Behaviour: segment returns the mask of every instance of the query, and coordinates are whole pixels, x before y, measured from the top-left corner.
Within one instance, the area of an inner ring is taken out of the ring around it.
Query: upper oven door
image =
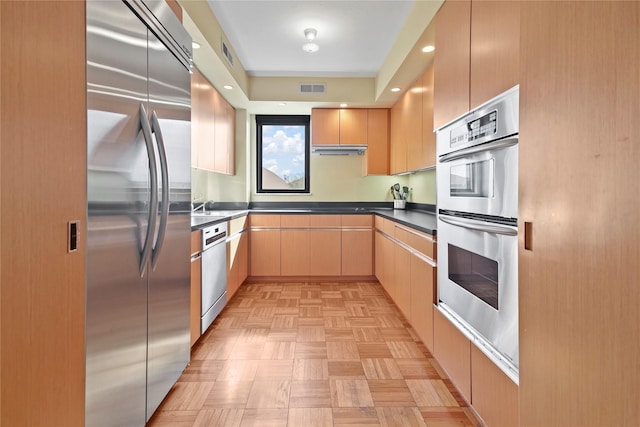
[[[518,154],[517,135],[506,139],[458,151],[441,157],[437,166],[437,183],[438,205],[439,209],[467,212],[510,218],[517,218],[518,198]]]

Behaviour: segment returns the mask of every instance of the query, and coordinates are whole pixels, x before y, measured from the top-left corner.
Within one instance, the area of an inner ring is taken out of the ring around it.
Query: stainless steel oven
[[[438,162],[437,166],[438,240],[438,308],[486,353],[513,381],[518,382],[518,276],[517,253],[518,165],[518,88],[517,86],[437,131]]]

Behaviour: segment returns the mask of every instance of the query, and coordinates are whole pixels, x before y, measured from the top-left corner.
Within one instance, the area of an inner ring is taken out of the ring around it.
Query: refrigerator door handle
[[[148,225],[144,242],[143,248],[141,252],[139,269],[141,278],[144,274],[152,251],[152,244],[153,236],[155,231],[158,211],[158,190],[157,167],[156,159],[152,139],[151,127],[148,120],[146,111],[143,104],[140,104],[139,115],[140,113],[140,122],[149,160],[149,168],[151,185],[149,207]]]
[[[160,212],[161,216],[158,230],[158,234],[152,254],[151,263],[153,269],[155,269],[156,263],[162,249],[167,225],[169,209],[169,188],[168,165],[165,146],[160,125],[155,111],[153,111],[151,119],[151,130],[155,135],[158,148],[160,162],[161,172],[162,194]]]

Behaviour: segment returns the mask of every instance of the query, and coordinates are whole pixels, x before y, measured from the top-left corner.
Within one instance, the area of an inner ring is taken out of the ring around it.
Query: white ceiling
[[[302,0],[277,1],[267,0],[208,0],[209,4],[247,73],[253,76],[265,76],[372,77],[376,76],[414,4],[414,0],[358,0],[342,1],[336,0],[324,1]],[[302,51],[302,45],[307,42],[303,30],[310,27],[317,29],[316,42],[321,47],[315,54]]]

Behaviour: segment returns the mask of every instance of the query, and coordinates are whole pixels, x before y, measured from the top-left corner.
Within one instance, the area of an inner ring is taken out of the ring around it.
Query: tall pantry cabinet
[[[601,426],[640,426],[640,327],[640,239],[640,191],[638,165],[640,158],[640,135],[637,128],[640,110],[640,3],[636,2],[522,2],[520,108],[519,265],[520,306],[520,427]],[[524,248],[525,221],[533,225],[527,228],[531,251]]]
[[[0,239],[0,426],[45,426],[56,425],[72,427],[84,425],[84,362],[85,275],[86,156],[85,3],[77,1],[32,2],[28,1],[0,1],[0,184],[1,188]],[[67,252],[68,221],[79,220],[79,235],[77,251]]]

